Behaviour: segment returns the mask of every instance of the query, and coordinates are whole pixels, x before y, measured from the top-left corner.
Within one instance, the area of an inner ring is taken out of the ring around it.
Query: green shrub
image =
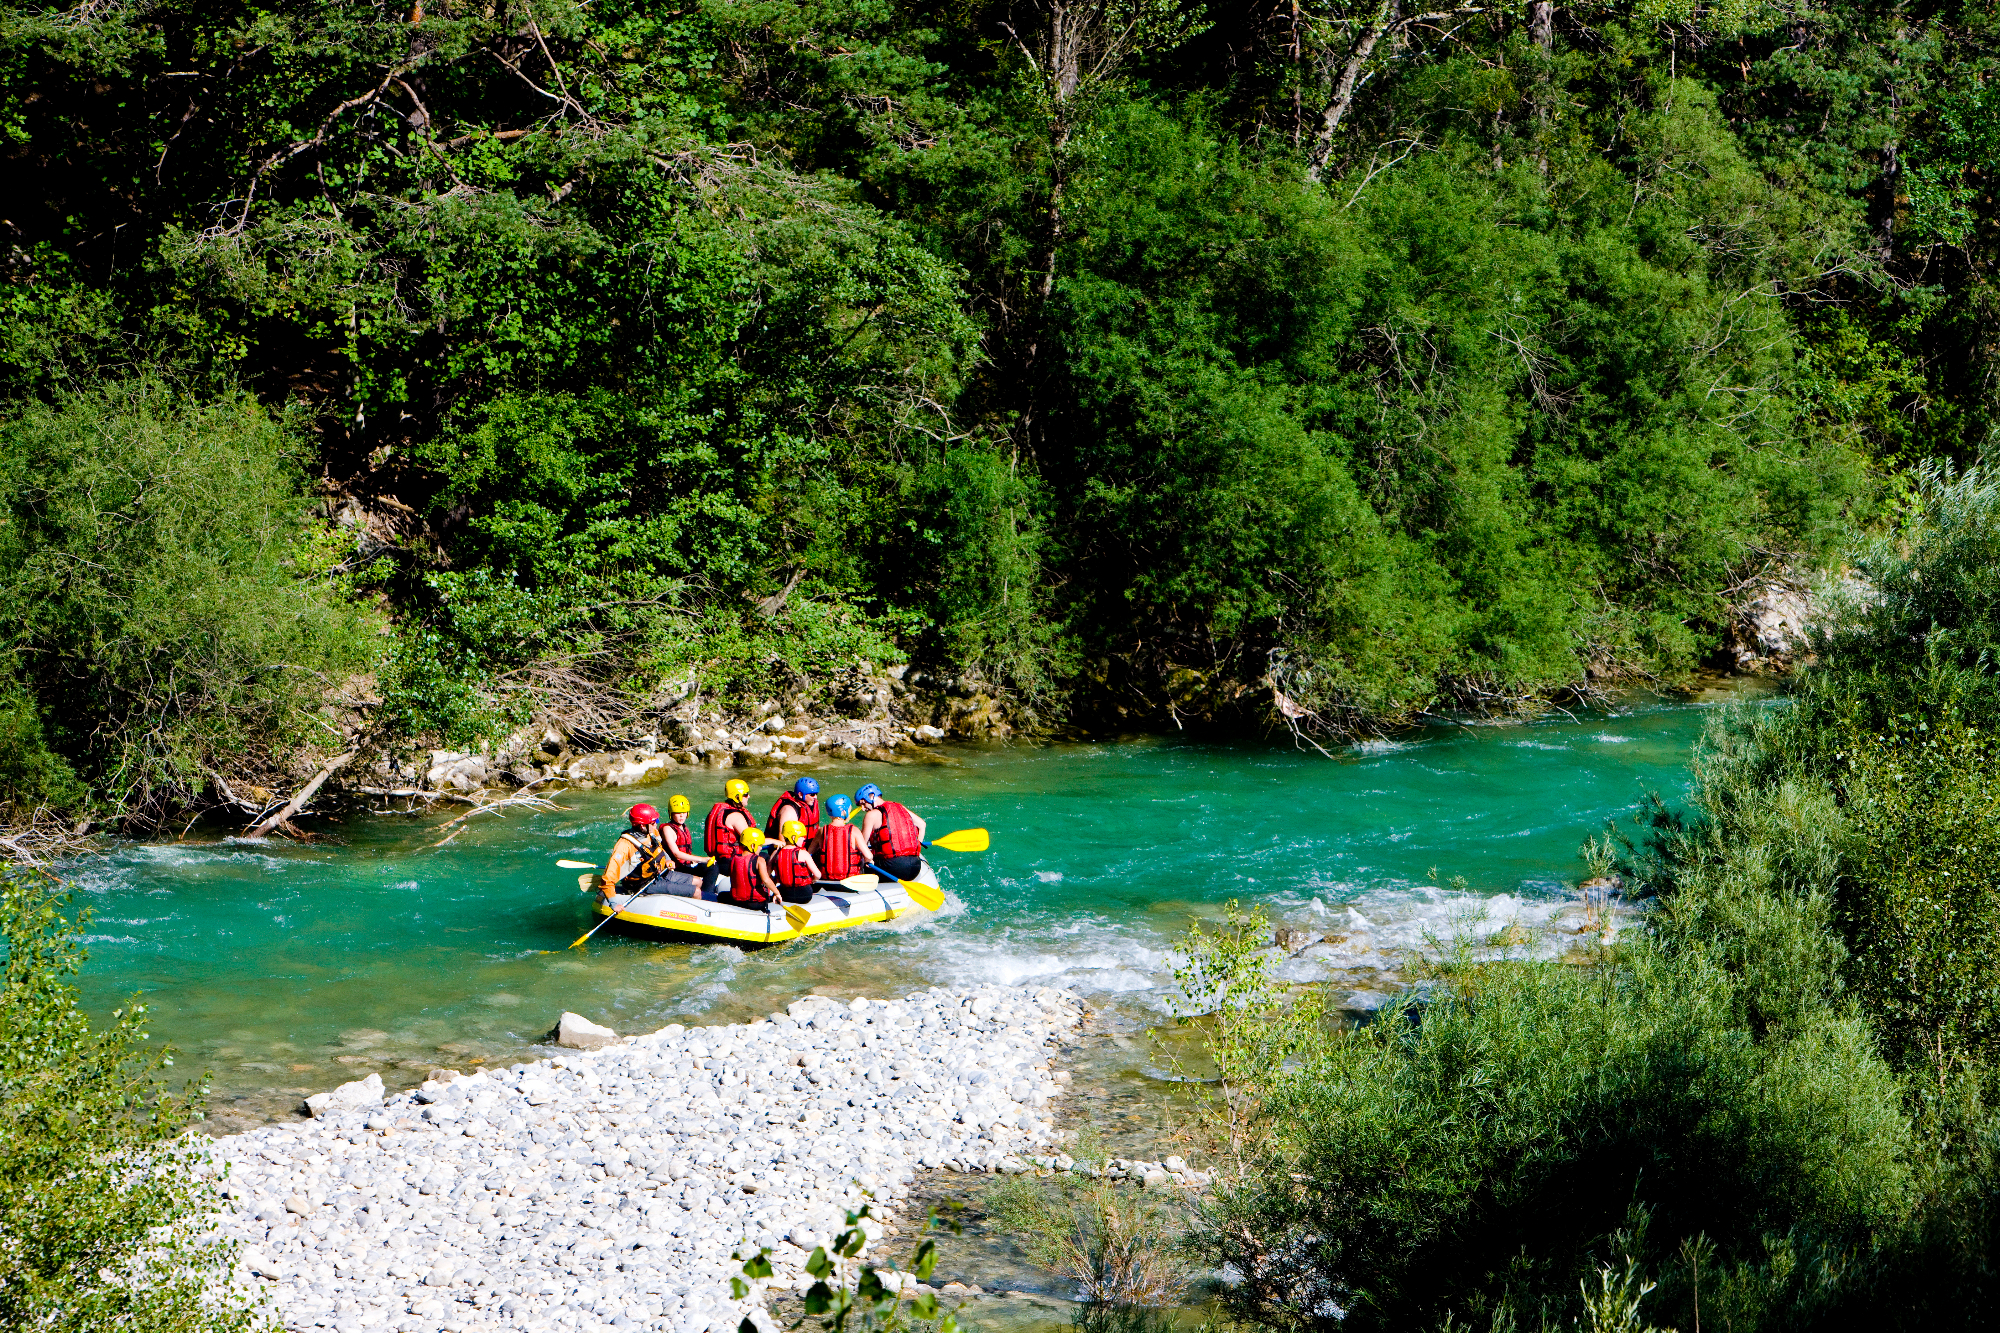
[[[69,815],[82,805],[87,793],[67,762],[48,748],[35,702],[16,681],[0,677],[0,821],[29,822],[40,810]]]
[[[871,673],[906,659],[896,640],[907,635],[916,618],[876,619],[847,602],[795,592],[774,616],[715,607],[662,624],[638,665],[646,679],[664,682],[693,678],[703,693],[732,708],[745,708],[767,697],[796,698],[821,707],[838,706],[843,685],[857,669]]]
[[[295,557],[312,542],[295,439],[246,395],[194,400],[162,383],[141,378],[22,405],[0,429],[0,634],[40,715],[45,741],[105,798],[136,807],[142,820],[205,785],[201,767],[216,756],[286,749],[303,737],[307,715],[350,674],[372,665],[366,619],[331,580]]]
[[[1838,918],[1848,944],[1847,975],[1881,1036],[1886,1051],[1901,1064],[1928,1067],[1939,1088],[1967,1068],[1991,1067],[2000,1051],[2000,785],[1989,740],[1960,728],[1916,722],[1854,749],[1842,774],[1848,791],[1852,843],[1839,892]]]
[[[1428,1002],[1392,1007],[1367,1028],[1326,1039],[1275,1084],[1263,1109],[1277,1133],[1252,1179],[1216,1203],[1206,1236],[1214,1254],[1247,1274],[1224,1298],[1239,1316],[1280,1329],[1432,1328],[1447,1317],[1539,1321],[1578,1311],[1579,1285],[1624,1250],[1647,1272],[1659,1273],[1683,1241],[1702,1236],[1729,1263],[1756,1263],[1770,1237],[1796,1232],[1832,1247],[1865,1240],[1908,1208],[1910,1133],[1893,1073],[1874,1055],[1864,1026],[1831,1010],[1793,1035],[1757,1034],[1736,1020],[1724,972],[1648,945],[1594,967],[1517,963],[1446,970]],[[1664,1323],[1680,1312],[1653,1307],[1647,1318]]]
[[[207,1226],[216,1206],[215,1184],[202,1176],[200,1140],[181,1136],[199,1109],[194,1096],[170,1094],[158,1080],[172,1055],[147,1051],[144,1007],[116,1010],[108,1026],[93,1031],[68,979],[82,960],[74,939],[80,923],[64,920],[65,901],[42,875],[16,870],[0,874],[0,944],[4,944],[4,990],[0,990],[0,1329],[54,1333],[246,1333],[273,1327],[240,1293],[227,1290],[234,1246],[212,1238]]]

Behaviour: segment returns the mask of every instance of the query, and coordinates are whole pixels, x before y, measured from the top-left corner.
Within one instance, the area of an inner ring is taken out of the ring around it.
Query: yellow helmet
[[[806,829],[802,822],[797,820],[786,820],[781,825],[780,833],[784,841],[788,843],[799,843],[803,841],[806,835]]]
[[[688,813],[691,808],[689,798],[684,795],[677,794],[670,797],[668,804],[670,813]]]
[[[741,844],[745,850],[754,853],[763,845],[765,838],[763,832],[759,829],[752,827],[742,831],[739,838]]]
[[[739,801],[746,799],[749,793],[749,785],[745,780],[733,778],[726,782],[725,787],[726,800]]]

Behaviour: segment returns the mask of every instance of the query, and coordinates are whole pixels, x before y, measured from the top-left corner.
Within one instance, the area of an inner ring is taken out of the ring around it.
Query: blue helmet
[[[882,792],[878,785],[868,782],[856,790],[855,799],[862,804],[872,804],[878,802],[882,799]]]
[[[851,798],[843,794],[835,794],[826,799],[825,808],[830,817],[836,820],[845,819],[852,813],[853,805]]]
[[[813,796],[819,793],[819,784],[815,778],[808,776],[801,776],[795,783],[793,789],[794,793],[803,796]]]

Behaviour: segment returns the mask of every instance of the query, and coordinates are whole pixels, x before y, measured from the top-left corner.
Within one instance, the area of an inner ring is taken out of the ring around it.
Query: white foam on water
[[[1316,898],[1291,908],[1292,919],[1311,913],[1311,929],[1340,938],[1314,943],[1279,962],[1274,972],[1282,979],[1300,983],[1334,978],[1358,968],[1394,973],[1415,958],[1434,957],[1464,947],[1476,957],[1557,957],[1574,945],[1583,928],[1580,902],[1552,882],[1546,894],[1533,891],[1484,895],[1427,885],[1377,886],[1340,903]],[[1338,915],[1338,923],[1329,931],[1325,923]],[[1620,915],[1631,916],[1630,910],[1613,908]],[[1615,921],[1604,938],[1615,936]]]
[[[1376,738],[1368,740],[1354,742],[1348,747],[1350,751],[1363,755],[1380,755],[1393,753],[1413,747],[1411,742],[1401,742],[1384,738]]]
[[[1612,744],[1631,743],[1636,738],[1608,733],[1600,733],[1591,738],[1599,743]]]
[[[1531,740],[1516,740],[1505,742],[1509,747],[1560,752],[1569,750],[1569,746],[1562,744]]]
[[[1065,873],[1060,871],[1038,870],[1033,873],[1037,880],[1046,883],[1058,883],[1063,881]]]
[[[1153,990],[1171,983],[1173,955],[1102,919],[1088,918],[1038,930],[1025,940],[1011,929],[989,936],[950,935],[931,943],[918,963],[923,973],[954,985],[981,984],[1054,986],[1084,993],[1125,993]]]
[[[309,865],[324,864],[320,858],[289,858],[271,855],[263,842],[231,840],[223,844],[127,844],[112,856],[91,864],[104,868],[86,873],[78,878],[86,882],[108,876],[122,877],[128,873],[145,873],[163,867],[186,867],[223,864],[253,867],[261,871],[283,871],[301,863]]]
[[[665,1014],[682,1014],[691,1015],[705,1013],[729,993],[745,954],[733,946],[718,944],[697,947],[688,959],[696,968],[713,970],[683,988],[674,1003],[659,1011]]]

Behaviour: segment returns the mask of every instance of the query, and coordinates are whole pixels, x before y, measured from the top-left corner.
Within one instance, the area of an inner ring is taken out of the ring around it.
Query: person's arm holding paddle
[[[628,833],[620,835],[609,856],[603,873],[599,878],[595,890],[600,901],[608,901],[618,884],[637,867],[641,853],[634,838]]]
[[[867,810],[862,829],[870,859],[880,878],[902,881],[913,880],[921,872],[925,822],[900,803],[886,799],[878,785],[869,782],[856,791],[855,798]]]

